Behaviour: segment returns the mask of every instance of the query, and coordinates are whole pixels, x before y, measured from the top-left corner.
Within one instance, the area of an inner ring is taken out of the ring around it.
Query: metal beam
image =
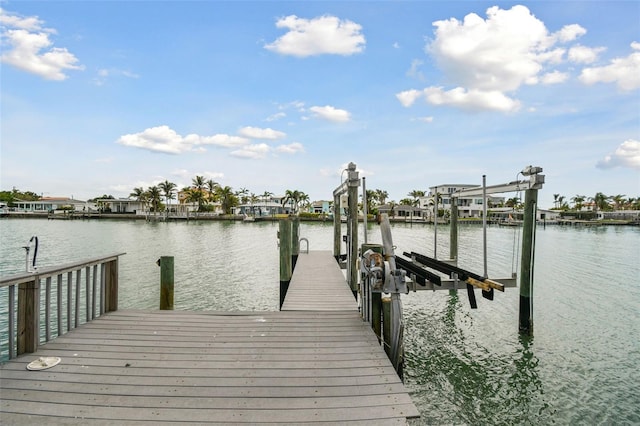
[[[536,174],[530,176],[529,180],[514,181],[508,183],[489,186],[486,187],[486,194],[493,194],[498,193],[522,191],[530,189],[540,189],[545,182],[544,175]],[[451,194],[451,197],[463,197],[479,196],[483,195],[483,190],[482,186],[474,188],[464,189]]]
[[[410,278],[410,274],[407,274],[407,285],[410,291],[420,291],[429,290],[433,291],[438,290],[451,290],[455,289],[462,290],[466,289],[466,282],[461,280],[457,280],[457,286],[453,279],[449,279],[441,278],[441,285],[435,285],[434,283],[427,281],[424,285],[414,282]],[[492,280],[498,282],[504,286],[504,288],[517,288],[517,278],[492,278]]]

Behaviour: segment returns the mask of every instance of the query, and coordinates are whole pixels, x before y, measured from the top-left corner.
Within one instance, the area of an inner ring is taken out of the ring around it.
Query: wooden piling
[[[383,345],[385,351],[390,360],[391,360],[392,351],[391,346],[391,297],[385,297],[381,299],[383,323],[382,327]]]
[[[118,258],[117,258],[109,262],[105,263],[106,272],[105,275],[105,312],[110,312],[117,311],[118,307]],[[172,256],[171,261],[171,309],[173,309],[173,258]]]
[[[17,337],[17,356],[26,353],[33,353],[38,349],[39,339],[39,288],[40,280],[36,275],[33,281],[25,283],[19,284],[18,293]]]
[[[532,297],[533,283],[533,269],[534,265],[533,260],[535,241],[535,232],[537,201],[538,189],[529,189],[525,191],[524,213],[522,235],[521,265],[520,276],[519,322],[519,330],[520,334],[533,336],[533,301]]]
[[[279,230],[278,234],[279,238],[279,255],[280,277],[280,287],[279,308],[281,309],[285,299],[288,289],[292,274],[292,225],[290,219],[283,219],[279,221]]]
[[[173,310],[174,306],[174,256],[162,256],[159,261],[160,262],[161,274],[160,299],[160,310]]]

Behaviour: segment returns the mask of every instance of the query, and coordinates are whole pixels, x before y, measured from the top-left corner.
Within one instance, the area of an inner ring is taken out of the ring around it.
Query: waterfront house
[[[314,201],[311,205],[311,213],[322,214],[326,214],[328,215],[332,213],[331,208],[332,202],[330,201],[321,200],[319,201]]]
[[[95,204],[80,200],[64,197],[43,197],[38,200],[29,201],[21,200],[13,200],[13,210],[17,212],[30,213],[40,213],[44,214],[58,210],[79,211],[86,211],[95,210]]]
[[[259,217],[269,217],[278,214],[290,214],[295,211],[294,207],[293,200],[288,200],[283,206],[283,201],[285,200],[285,196],[273,196],[266,198],[262,198],[252,203],[242,204],[234,208],[234,214],[241,215],[249,215]]]
[[[438,195],[438,209],[442,209],[446,212],[451,210],[452,200],[452,195],[456,192],[466,189],[481,187],[480,185],[464,184],[444,184],[440,185],[429,187],[428,196],[419,198],[420,207],[433,212],[435,201],[436,191]],[[459,197],[458,208],[458,215],[460,218],[481,217],[483,210],[483,200],[482,196],[474,196],[472,197]],[[505,197],[487,194],[487,209],[504,205]]]
[[[142,214],[145,214],[146,211],[144,202],[127,198],[120,198],[116,199],[112,198],[100,198],[95,200],[98,207],[98,210],[104,213]]]

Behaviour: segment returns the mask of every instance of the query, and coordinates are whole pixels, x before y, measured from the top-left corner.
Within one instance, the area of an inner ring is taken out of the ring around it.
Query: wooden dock
[[[354,298],[330,252],[313,252],[300,255],[283,310],[279,312],[114,311],[83,325],[41,346],[36,353],[19,356],[0,365],[0,418],[2,424],[127,424],[189,423],[232,424],[293,424],[342,423],[369,425],[405,424],[407,419],[419,414],[368,324],[360,318]],[[25,368],[29,362],[44,356],[61,357],[61,363],[47,370],[30,371]]]

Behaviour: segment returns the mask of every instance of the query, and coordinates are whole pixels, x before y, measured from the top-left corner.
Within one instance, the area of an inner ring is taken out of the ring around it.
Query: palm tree
[[[219,184],[211,179],[210,179],[205,182],[205,183],[208,195],[208,202],[214,202],[216,199],[216,191],[219,185]]]
[[[609,206],[608,202],[610,198],[611,197],[607,196],[601,192],[597,192],[594,197],[590,197],[589,199],[594,203],[594,212],[598,213],[597,212],[599,208],[601,211],[608,210]]]
[[[565,210],[564,209],[568,208],[568,206],[564,203],[565,197],[566,196],[560,196],[558,197],[558,201],[559,209]]]
[[[175,183],[169,182],[168,180],[164,180],[166,181],[160,183],[158,186],[162,191],[164,194],[167,205],[167,215],[169,210],[170,200],[174,199],[174,190],[175,190],[177,186]]]
[[[259,201],[259,197],[256,194],[252,193],[251,193],[249,197],[249,201],[251,206],[251,210],[252,214],[255,214],[254,208],[254,204],[258,201]]]
[[[377,204],[376,203],[378,200],[378,195],[377,191],[373,190],[366,190],[366,195],[367,213],[371,213],[373,209]]]
[[[148,193],[141,187],[137,187],[132,190],[134,191],[130,193],[130,197],[134,198],[138,201],[142,203],[143,209],[143,213],[144,213],[146,206],[147,201],[148,203]]]
[[[272,192],[266,191],[260,196],[263,198],[265,209],[269,208],[267,204],[268,202],[274,194]]]
[[[617,194],[619,195],[612,196],[611,199],[614,202],[616,211],[617,210],[619,210],[624,206],[625,202],[625,199],[623,198],[627,195]]]
[[[273,192],[265,191],[261,196],[266,204],[270,198],[275,194],[271,193]]]
[[[391,200],[388,204],[389,208],[390,208],[389,212],[389,216],[391,217],[395,217],[395,208],[397,205],[397,203],[395,201]]]
[[[297,209],[299,210],[300,207],[307,209],[310,205],[310,201],[309,197],[306,193],[302,192],[300,192],[298,199],[299,208]]]
[[[407,195],[409,196],[415,198],[413,199],[417,199],[420,197],[424,197],[425,195],[425,191],[419,190],[413,190]]]
[[[147,191],[148,195],[148,199],[153,209],[154,213],[155,214],[159,209],[159,208],[161,201],[161,192],[159,188],[159,187],[154,185],[154,186],[149,187]]]
[[[288,202],[292,205],[294,212],[293,212],[295,215],[297,208],[299,199],[302,193],[300,191],[296,190],[286,190],[285,192],[285,196],[282,201],[282,207],[283,205],[283,209]]]
[[[520,201],[519,197],[511,197],[513,198],[509,198],[505,203],[505,206],[510,207],[514,209],[517,207]]]
[[[558,196],[559,198],[560,194],[553,194],[554,200],[554,206],[557,210],[558,206]]]
[[[377,200],[379,204],[385,204],[388,197],[388,192],[380,189],[377,189],[375,190],[376,194],[376,200]]]
[[[585,201],[586,197],[583,195],[577,195],[573,197],[572,196],[571,200],[574,204],[574,209],[578,211],[580,211],[582,209],[584,201]]]
[[[229,214],[232,208],[238,204],[238,200],[231,187],[227,186],[224,187],[218,186],[216,194],[221,203],[222,211],[223,209],[223,214]]]
[[[194,191],[198,194],[193,194],[192,198],[198,203],[198,211],[203,211],[202,207],[204,199],[204,189],[206,184],[205,179],[203,176],[196,175],[196,177],[192,179],[192,183],[193,187],[192,191]]]
[[[249,199],[248,194],[249,194],[249,190],[246,188],[240,188],[236,193],[236,197],[237,195],[240,199],[240,203],[242,204],[246,204],[247,203]]]

